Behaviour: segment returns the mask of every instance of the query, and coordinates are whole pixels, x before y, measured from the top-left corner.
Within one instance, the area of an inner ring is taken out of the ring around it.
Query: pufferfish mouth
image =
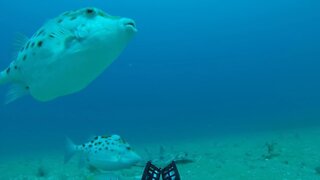
[[[124,24],[126,25],[124,26],[130,26],[135,28],[135,23],[133,22],[129,22]]]
[[[128,22],[124,24],[126,28],[131,29],[135,32],[137,31],[136,26],[134,22]]]
[[[135,22],[131,19],[125,18],[121,20],[123,21],[122,22],[124,26],[125,27],[129,29],[132,29],[133,31],[137,31]]]

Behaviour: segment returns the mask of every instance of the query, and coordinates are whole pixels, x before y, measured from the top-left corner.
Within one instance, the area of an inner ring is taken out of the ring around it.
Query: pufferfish
[[[84,160],[85,165],[90,166],[102,171],[110,171],[124,169],[138,164],[143,160],[132,148],[125,140],[118,135],[113,135],[109,136],[96,136],[90,141],[86,143],[80,145],[76,145],[69,139],[67,139],[67,144],[65,158],[65,163],[67,163],[73,155],[77,152],[81,152],[82,158],[80,158]]]
[[[45,24],[30,38],[25,38],[21,41],[22,46],[13,62],[4,70],[0,74],[0,84],[11,83],[15,85],[8,91],[6,103],[11,102],[24,95],[29,94],[38,101],[49,101],[61,96],[63,96],[77,92],[83,89],[87,86],[95,79],[118,57],[137,31],[135,23],[132,19],[115,16],[112,16],[97,8],[90,7],[64,13],[55,18],[50,20]]]

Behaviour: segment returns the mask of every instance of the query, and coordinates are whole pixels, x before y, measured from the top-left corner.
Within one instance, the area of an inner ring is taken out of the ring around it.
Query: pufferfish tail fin
[[[76,152],[77,151],[77,147],[70,138],[67,137],[66,140],[66,146],[64,158],[64,163],[67,163],[72,157]]]

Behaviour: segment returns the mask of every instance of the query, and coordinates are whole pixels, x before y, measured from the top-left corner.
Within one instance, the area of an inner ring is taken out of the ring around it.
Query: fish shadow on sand
[[[177,164],[183,165],[193,163],[196,161],[196,157],[195,155],[191,155],[187,152],[175,151],[172,147],[170,151],[166,148],[164,146],[160,146],[157,154],[153,153],[152,154],[148,148],[145,148],[144,150],[147,158],[145,162],[150,161],[154,164],[160,167],[163,167],[169,164],[173,161]],[[139,164],[139,166],[143,166],[146,164]]]

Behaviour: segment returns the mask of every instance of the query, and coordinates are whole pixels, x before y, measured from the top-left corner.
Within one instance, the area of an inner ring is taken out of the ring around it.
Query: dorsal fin
[[[25,35],[21,33],[16,33],[14,42],[13,43],[13,55],[12,60],[15,60],[17,57],[19,53],[19,52],[25,45],[29,40],[29,38]]]
[[[27,42],[28,42],[29,38],[25,35],[21,33],[16,33],[15,38],[13,45],[14,45],[15,49],[19,51],[20,49],[24,47]]]

